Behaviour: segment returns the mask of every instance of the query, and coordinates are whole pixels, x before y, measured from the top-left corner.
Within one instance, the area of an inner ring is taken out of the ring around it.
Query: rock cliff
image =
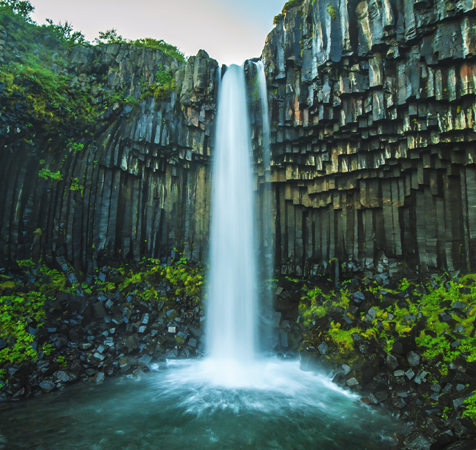
[[[336,258],[349,267],[372,265],[383,253],[390,258],[403,258],[410,264],[421,268],[474,269],[476,262],[476,232],[475,111],[474,106],[476,35],[476,20],[473,2],[393,0],[365,1],[305,0],[278,19],[276,28],[269,34],[263,53],[268,75],[271,127],[273,182],[276,195],[276,229],[277,258],[284,272],[309,273],[319,263]]]
[[[8,92],[8,78],[0,81],[3,109],[0,119],[0,265],[32,257],[37,260],[44,255],[49,262],[55,256],[66,256],[78,270],[89,271],[99,257],[168,257],[176,244],[185,251],[186,256],[195,260],[206,259],[208,232],[210,174],[207,168],[216,107],[217,73],[218,64],[203,51],[183,62],[168,57],[160,51],[126,44],[65,47],[42,30],[26,51],[22,46],[17,29],[1,29],[0,54],[7,65],[18,61],[26,66],[31,63],[31,51],[50,54],[50,60],[44,64],[58,76],[64,75],[68,83],[68,98],[77,99],[76,93],[83,93],[92,112],[88,125],[81,123],[76,134],[71,134],[71,122],[53,132],[41,128],[28,113],[28,93],[16,92],[13,85]],[[48,124],[48,115],[36,121]],[[169,84],[159,82],[164,75]],[[78,113],[74,122],[83,117]],[[30,35],[35,32],[25,26]]]
[[[267,38],[263,53],[268,81],[271,130],[273,208],[276,266],[282,274],[314,274],[335,259],[349,271],[372,266],[383,257],[402,259],[424,271],[432,268],[475,270],[476,248],[475,95],[476,14],[473,2],[305,0],[292,2]],[[19,93],[8,92],[8,79],[0,80],[0,102],[5,106],[0,118],[0,265],[27,258],[66,256],[79,271],[90,271],[99,257],[168,257],[175,246],[193,261],[207,258],[211,179],[210,164],[219,73],[218,64],[203,51],[184,62],[168,57],[158,50],[123,44],[65,47],[46,34],[36,34],[28,50],[16,30],[4,25],[0,30],[0,56],[5,64],[27,62],[27,51],[47,52],[52,72],[66,76],[70,92],[84,95],[93,114],[81,123],[81,115],[72,114],[62,129],[38,129],[37,123],[54,123],[27,115]],[[258,205],[263,191],[262,139],[253,65],[248,64],[248,72]],[[173,81],[164,89],[161,78],[166,72]]]

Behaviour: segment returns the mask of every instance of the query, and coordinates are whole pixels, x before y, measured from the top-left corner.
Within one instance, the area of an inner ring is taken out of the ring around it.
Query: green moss
[[[55,173],[51,172],[49,169],[43,168],[38,172],[38,176],[45,179],[45,180],[49,180],[50,179],[56,181],[62,181],[63,177],[59,171]]]
[[[70,190],[73,191],[80,191],[82,198],[84,195],[84,186],[80,185],[79,186],[79,182],[78,178],[74,178],[71,184]]]
[[[55,72],[49,65],[49,61],[44,63],[40,57],[32,53],[26,53],[20,61],[11,61],[4,65],[0,66],[0,86],[3,87],[2,98],[5,107],[20,110],[26,121],[33,123],[36,132],[40,131],[47,135],[56,135],[65,127],[78,131],[87,128],[97,115],[86,94],[82,92],[73,91],[71,87],[71,76]]]
[[[162,66],[158,66],[158,71],[155,75],[155,82],[149,85],[143,84],[142,90],[143,92],[141,96],[140,101],[146,100],[148,98],[153,97],[157,100],[163,100],[169,96],[174,91],[175,87],[175,83],[171,69],[168,71],[164,70]]]
[[[423,360],[429,362],[438,358],[442,361],[437,366],[441,375],[448,374],[448,364],[463,356],[469,362],[476,361],[476,338],[472,337],[474,329],[474,322],[476,315],[476,284],[474,275],[468,275],[457,281],[452,281],[446,285],[438,285],[435,289],[429,283],[426,287],[428,294],[418,295],[415,290],[405,301],[407,306],[395,302],[385,307],[374,304],[372,321],[363,311],[361,318],[354,318],[347,310],[349,306],[349,292],[344,288],[339,292],[329,291],[326,295],[321,288],[311,289],[303,296],[299,307],[304,326],[308,328],[306,332],[306,339],[313,344],[317,339],[316,333],[320,333],[320,338],[333,343],[337,351],[342,354],[348,354],[355,348],[351,336],[355,333],[364,338],[377,341],[386,352],[390,353],[396,337],[410,335],[418,325],[419,334],[416,339],[417,345],[423,348]],[[328,329],[314,329],[314,321],[335,311],[338,307],[342,308],[342,313],[354,321],[354,326],[346,331],[338,322],[333,322]],[[451,315],[454,321],[463,327],[457,335],[447,323],[441,320],[442,313]],[[469,307],[467,315],[459,315],[450,311],[456,301]],[[378,286],[371,283],[366,286],[374,297],[383,301],[383,296]],[[401,290],[410,291],[411,283],[406,279],[402,279],[399,286]],[[452,348],[450,343],[459,340],[460,346]],[[384,289],[390,294],[397,295],[399,291]]]
[[[466,410],[464,411],[462,415],[463,417],[467,417],[476,423],[476,394],[475,392],[472,396],[465,401]]]
[[[304,0],[288,0],[283,7],[282,12],[274,17],[273,22],[274,25],[277,25],[280,21],[284,20],[286,13],[292,8],[299,6],[301,6]]]
[[[330,4],[328,3],[326,6],[326,10],[327,12],[330,16],[332,20],[336,20],[337,16],[337,12],[334,7]]]
[[[276,25],[283,20],[284,20],[285,14],[279,13],[281,14],[276,15],[273,20],[273,24]]]

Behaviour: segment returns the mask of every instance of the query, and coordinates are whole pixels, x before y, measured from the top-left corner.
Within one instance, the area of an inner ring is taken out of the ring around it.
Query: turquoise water
[[[47,395],[18,404],[0,413],[0,433],[3,437],[5,449],[93,449],[97,450],[128,449],[160,449],[175,450],[202,449],[259,450],[263,449],[322,450],[383,450],[393,448],[394,442],[389,436],[403,427],[381,409],[371,409],[361,404],[358,396],[339,389],[326,377],[300,371],[297,362],[279,362],[272,360],[259,363],[243,372],[237,367],[227,367],[224,371],[209,362],[171,362],[168,370],[148,373],[140,379],[109,379],[101,386],[77,385],[64,393]]]

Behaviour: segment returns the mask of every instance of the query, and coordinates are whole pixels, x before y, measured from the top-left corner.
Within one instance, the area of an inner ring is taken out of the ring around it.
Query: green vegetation
[[[40,348],[35,341],[35,331],[32,335],[29,330],[36,330],[42,327],[46,317],[45,302],[49,299],[54,299],[58,291],[71,291],[66,288],[67,281],[65,276],[59,272],[43,266],[40,270],[41,282],[26,286],[9,279],[0,283],[0,338],[6,341],[7,346],[0,351],[0,380],[6,377],[5,365],[9,363],[19,364],[28,361],[36,361],[41,355],[50,353],[53,349],[45,342]],[[33,261],[27,260],[25,261],[18,261],[18,265],[25,270],[31,269],[34,265]]]
[[[304,0],[290,0],[285,3],[285,4],[280,14],[276,15],[273,20],[273,24],[276,25],[281,21],[283,20],[287,12],[292,8],[299,6],[301,6]]]
[[[162,40],[158,40],[150,38],[144,38],[133,41],[129,41],[130,44],[143,48],[150,48],[157,49],[163,52],[167,56],[174,58],[182,62],[185,62],[185,57],[183,53],[179,51],[177,47],[167,43]]]
[[[67,22],[67,20],[64,24],[60,23],[55,25],[51,19],[46,19],[47,23],[49,24],[46,28],[59,40],[65,44],[71,46],[81,44],[86,44],[87,42],[84,35],[79,31],[74,32],[72,25]]]
[[[332,323],[333,332],[328,338],[336,344],[339,351],[345,353],[352,349],[345,345],[341,348],[341,343],[348,343],[348,337],[355,333],[368,338],[372,337],[383,342],[386,352],[390,351],[396,336],[407,336],[417,327],[418,321],[417,316],[425,317],[425,328],[418,335],[416,339],[418,345],[426,349],[423,353],[423,358],[429,362],[439,356],[446,363],[450,363],[464,354],[469,361],[476,361],[476,338],[470,337],[474,328],[474,321],[476,314],[476,283],[473,287],[473,277],[469,275],[458,281],[451,281],[449,290],[444,285],[434,289],[430,284],[425,288],[430,292],[424,295],[412,292],[413,301],[409,299],[386,305],[381,291],[394,296],[412,286],[405,278],[400,283],[399,292],[381,288],[375,283],[369,284],[367,288],[372,294],[379,296],[382,306],[372,305],[372,316],[356,318],[348,311],[349,303],[349,291],[344,287],[338,292],[331,291],[325,295],[320,288],[308,291],[302,299],[300,307],[305,326],[311,327],[314,319],[325,316],[340,307],[348,318],[357,323],[350,330],[340,330],[340,323]],[[473,308],[466,318],[449,311],[456,302]],[[452,320],[461,325],[461,332],[459,337],[454,336],[454,332],[447,322],[441,320],[441,314],[450,314]],[[450,349],[451,340],[460,340],[461,344],[457,349]],[[468,294],[460,293],[465,288],[469,289]],[[460,337],[463,332],[465,337]]]
[[[372,299],[360,314],[356,313],[357,308],[351,306],[350,300],[352,293],[347,283],[338,291],[323,287],[308,288],[305,284],[302,289],[304,293],[300,305],[301,322],[304,327],[303,334],[305,341],[301,348],[316,347],[322,342],[326,342],[336,355],[350,360],[359,354],[356,342],[373,344],[388,354],[392,351],[396,338],[413,337],[422,357],[422,370],[430,371],[434,377],[439,378],[448,375],[451,363],[462,360],[470,363],[476,361],[476,337],[474,337],[476,312],[476,275],[467,275],[460,278],[444,282],[449,277],[431,279],[423,286],[419,283],[402,278],[396,290],[381,287],[375,281],[365,280],[360,289],[367,300]],[[464,415],[474,420],[476,419],[476,394],[466,401],[467,408]]]
[[[182,62],[186,60],[184,55],[177,47],[167,43],[163,40],[158,40],[151,38],[145,38],[134,40],[126,40],[120,35],[118,35],[116,29],[112,29],[105,32],[99,32],[99,37],[95,41],[98,45],[107,44],[130,44],[142,48],[149,48],[161,50],[166,55],[172,58],[174,58]]]
[[[105,44],[125,44],[128,42],[127,41],[123,39],[123,37],[117,34],[117,30],[115,29],[110,29],[112,30],[108,30],[105,32],[99,32],[99,38],[96,38],[95,41],[98,45]]]
[[[142,90],[141,101],[146,99],[152,96],[157,100],[162,100],[172,93],[175,88],[175,83],[171,69],[170,71],[163,70],[162,66],[158,66],[158,71],[155,75],[155,82],[147,86],[144,84]]]
[[[303,2],[303,0],[288,0],[283,7],[282,12],[282,14],[286,14],[290,9],[299,6],[301,6]]]
[[[144,259],[141,264],[141,270],[139,271],[135,268],[128,269],[126,266],[118,270],[123,276],[123,280],[116,288],[124,295],[131,292],[131,287],[134,287],[134,293],[144,300],[148,301],[155,300],[161,300],[166,302],[168,298],[164,291],[157,290],[157,284],[164,284],[173,288],[172,293],[174,297],[181,296],[185,296],[191,301],[195,303],[199,303],[201,298],[201,292],[203,284],[203,274],[202,270],[189,264],[184,256],[174,260],[171,265],[165,267],[161,266],[159,261],[152,259]],[[137,290],[135,286],[139,283],[144,283],[148,288]]]
[[[39,170],[38,176],[45,179],[45,180],[49,180],[50,179],[56,181],[62,181],[63,179],[62,175],[59,171],[55,173],[52,172],[48,169],[44,168]]]
[[[284,14],[281,13],[275,16],[274,15],[273,21],[273,25],[276,25],[283,20],[284,20],[285,14]]]
[[[123,263],[118,269],[111,269],[108,277],[104,282],[96,278],[90,285],[84,282],[79,285],[71,285],[63,272],[39,264],[37,269],[35,264],[32,260],[16,261],[24,276],[19,279],[0,274],[0,338],[6,342],[6,346],[0,351],[0,380],[8,380],[7,369],[11,364],[27,364],[51,356],[63,369],[67,364],[65,357],[61,355],[47,342],[36,336],[42,335],[36,331],[47,323],[61,321],[61,317],[51,316],[54,312],[49,310],[49,302],[58,299],[61,293],[76,294],[80,287],[86,295],[97,297],[100,293],[119,293],[121,308],[130,306],[126,299],[129,295],[133,295],[141,301],[153,304],[156,311],[161,311],[165,306],[169,309],[175,307],[178,298],[194,307],[201,303],[203,283],[203,269],[188,262],[186,258],[180,255],[168,266],[162,265],[160,261],[150,258],[145,258],[138,264]],[[28,282],[32,276],[36,281]]]
[[[79,151],[91,142],[98,127],[110,118],[112,111],[118,111],[118,106],[136,106],[141,100],[128,93],[125,86],[115,90],[108,88],[105,74],[92,76],[95,80],[79,81],[75,71],[70,72],[68,62],[59,55],[68,55],[63,50],[79,45],[89,46],[81,32],[74,31],[72,25],[68,22],[56,24],[49,19],[47,25],[39,26],[29,18],[33,8],[29,2],[13,0],[0,0],[0,24],[9,36],[6,60],[0,67],[0,102],[3,108],[5,145],[10,145],[12,149],[26,145],[40,145],[45,149],[61,150],[69,146],[72,151]],[[157,99],[163,99],[175,89],[173,73],[168,69],[158,71],[154,85],[146,87],[143,98],[153,96]],[[145,38],[126,43],[137,47],[158,49],[167,56],[183,62],[186,58],[177,48],[161,40]],[[127,42],[114,29],[101,34],[98,42]],[[17,55],[13,59],[8,55]]]
[[[81,193],[81,197],[85,196],[84,195],[84,186],[80,185],[79,186],[79,182],[78,178],[74,178],[72,181],[70,189],[72,191],[80,191]]]
[[[30,15],[34,10],[34,8],[29,1],[15,0],[0,0],[0,14],[16,15],[22,18],[26,21],[31,23],[32,21]]]
[[[476,393],[475,393],[465,401],[466,409],[463,413],[462,415],[463,417],[467,417],[473,421],[474,422],[476,422]]]
[[[332,4],[327,3],[326,8],[327,13],[329,14],[332,20],[336,20],[337,16],[337,12],[334,7],[334,6],[330,5]]]
[[[42,129],[46,134],[55,135],[64,127],[75,129],[79,127],[86,129],[96,114],[86,95],[72,90],[70,85],[71,81],[71,76],[53,71],[48,60],[44,61],[38,56],[30,52],[24,55],[22,61],[11,61],[4,65],[0,66],[0,82],[3,86],[3,93],[6,102],[11,104],[12,109],[16,108],[22,110],[25,117],[30,123],[34,124],[36,129]],[[47,55],[43,56],[47,59]]]

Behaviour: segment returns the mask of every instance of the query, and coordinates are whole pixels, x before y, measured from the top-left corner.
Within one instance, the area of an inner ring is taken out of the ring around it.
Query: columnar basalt
[[[289,10],[269,35],[263,53],[268,75],[274,191],[276,195],[276,239],[278,260],[284,273],[307,274],[316,270],[316,265],[336,258],[349,267],[371,266],[382,253],[391,258],[403,258],[410,264],[422,268],[470,269],[476,266],[476,216],[473,208],[476,193],[474,81],[476,44],[476,21],[473,3],[444,1],[431,2],[389,1],[306,0]]]
[[[203,51],[184,62],[165,56],[161,51],[122,44],[65,48],[49,36],[43,37],[39,45],[41,53],[49,48],[60,61],[53,69],[70,77],[70,91],[83,91],[96,114],[91,129],[83,130],[83,137],[76,142],[58,136],[26,135],[29,120],[13,103],[12,96],[1,98],[6,106],[0,125],[0,254],[1,266],[19,260],[46,256],[46,260],[65,255],[79,271],[91,269],[98,256],[129,257],[139,260],[142,256],[167,257],[176,245],[189,258],[197,260],[206,258],[208,236],[210,175],[208,164],[216,105],[218,64]],[[5,64],[16,59],[28,63],[20,42],[2,29],[3,57]],[[165,73],[172,79],[171,87],[162,89],[158,78]],[[37,176],[43,168],[50,174],[58,174],[58,179]]]
[[[286,11],[268,37],[263,53],[267,73],[271,128],[273,207],[276,266],[282,274],[315,274],[334,259],[351,271],[373,266],[382,257],[400,259],[420,269],[474,270],[476,263],[476,213],[473,207],[476,194],[474,106],[476,19],[472,2],[366,2],[306,0]],[[190,260],[205,260],[208,253],[210,174],[218,82],[218,64],[203,51],[184,62],[166,56],[160,51],[127,44],[65,47],[43,32],[32,40],[40,53],[49,49],[51,70],[70,77],[70,91],[84,94],[95,113],[81,136],[66,140],[64,128],[55,136],[43,134],[22,110],[8,103],[0,118],[0,258],[3,266],[27,258],[66,256],[77,270],[90,270],[99,256],[138,258],[145,256],[167,258],[175,247],[183,249]],[[261,208],[264,179],[259,92],[253,63],[246,67],[251,116],[257,210]],[[4,64],[25,60],[26,46],[8,27],[0,31],[0,57]],[[172,89],[163,89],[158,79],[165,71],[174,79]],[[37,177],[43,168],[51,175],[59,173],[61,180]],[[0,95],[3,107],[6,89],[2,81]]]

